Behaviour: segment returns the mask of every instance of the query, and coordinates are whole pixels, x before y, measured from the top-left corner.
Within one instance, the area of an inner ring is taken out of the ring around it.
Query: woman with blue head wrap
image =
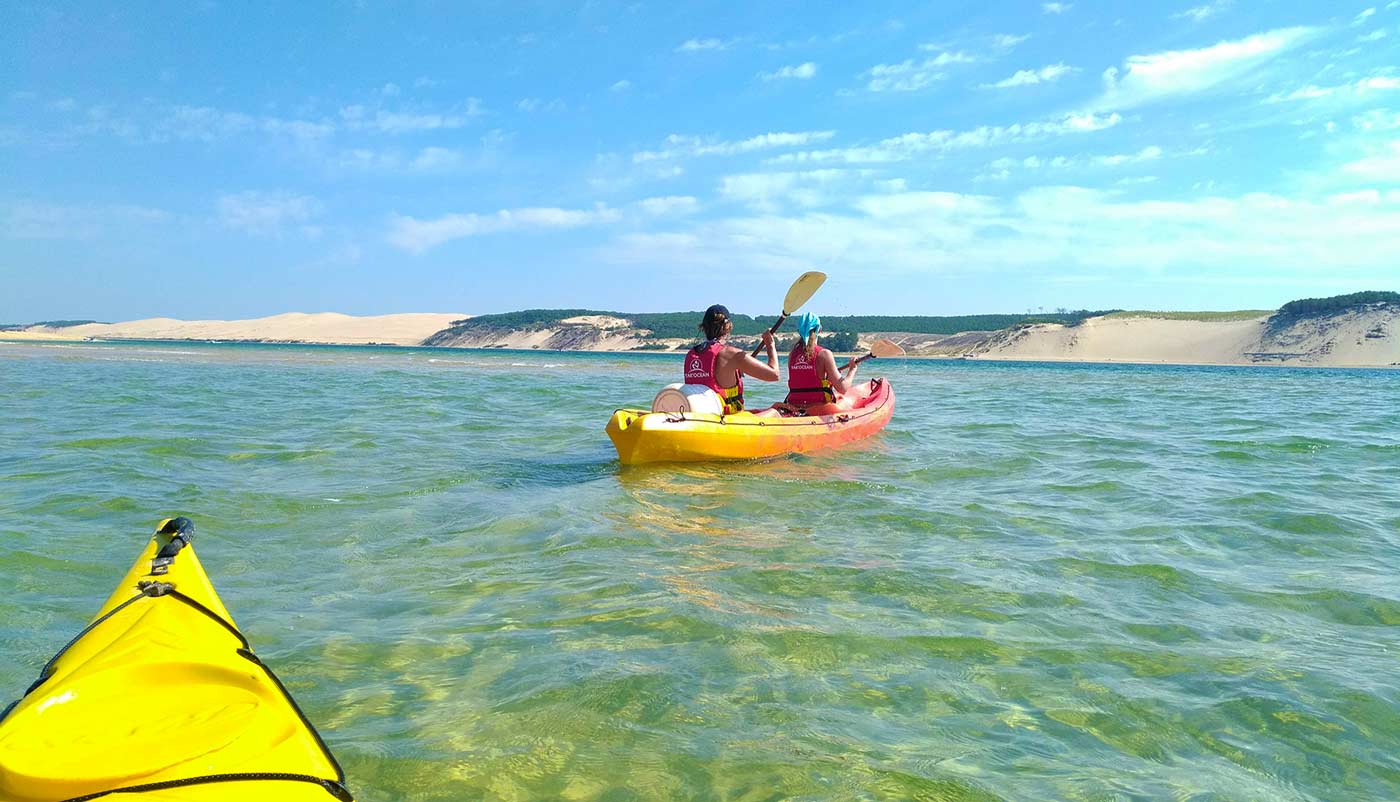
[[[842,394],[850,392],[850,383],[857,368],[853,363],[844,375],[838,370],[834,357],[830,351],[818,345],[817,341],[822,322],[815,313],[802,313],[798,320],[799,340],[789,355],[788,363],[789,379],[789,392],[785,404],[807,415],[830,414],[838,409],[836,403]]]

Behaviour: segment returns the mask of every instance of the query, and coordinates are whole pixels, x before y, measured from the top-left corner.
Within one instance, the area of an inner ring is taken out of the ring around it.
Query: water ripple
[[[16,693],[99,605],[157,518],[179,512],[197,517],[201,555],[232,612],[321,729],[365,800],[1248,800],[1389,800],[1400,786],[1400,591],[1400,418],[1396,372],[921,362],[884,362],[901,402],[888,432],[849,451],[738,465],[618,467],[601,429],[613,407],[645,402],[676,370],[672,357],[268,346],[0,346],[0,561],[11,590],[0,599],[0,685]],[[605,375],[608,393],[577,377]]]

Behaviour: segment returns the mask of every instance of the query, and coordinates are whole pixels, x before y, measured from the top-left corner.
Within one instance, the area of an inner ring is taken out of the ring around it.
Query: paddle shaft
[[[861,356],[849,361],[843,366],[840,369],[841,373],[870,359],[876,358],[875,353],[868,353],[868,354]]]
[[[782,325],[788,317],[788,313],[785,310],[769,330],[769,333],[775,335],[777,331]],[[760,341],[752,352],[752,356],[757,357],[763,349],[763,344],[760,338]]]

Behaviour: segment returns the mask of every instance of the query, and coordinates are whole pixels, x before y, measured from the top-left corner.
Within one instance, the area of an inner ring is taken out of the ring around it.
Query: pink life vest
[[[818,345],[814,347],[812,357],[808,358],[804,345],[800,341],[789,356],[788,365],[789,381],[789,391],[786,402],[795,405],[806,405],[833,402],[836,397],[829,381],[820,377],[818,358],[827,350]]]
[[[738,374],[736,386],[728,388],[722,387],[718,382],[715,369],[718,354],[724,349],[724,344],[717,340],[710,340],[691,349],[685,356],[684,383],[689,384],[697,384],[706,386],[715,391],[724,402],[724,414],[733,414],[743,409],[743,389],[742,374]]]

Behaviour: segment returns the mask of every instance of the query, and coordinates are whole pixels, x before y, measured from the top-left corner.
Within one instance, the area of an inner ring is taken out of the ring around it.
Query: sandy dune
[[[1200,321],[1140,317],[1132,318],[1104,317],[1087,319],[1078,326],[1043,324],[998,332],[970,352],[979,359],[1048,360],[1193,364],[1270,364],[1328,366],[1388,366],[1400,363],[1400,309],[1391,306],[1350,311],[1271,326],[1268,317],[1238,321]]]
[[[980,358],[1047,360],[1159,362],[1168,363],[1238,363],[1260,338],[1263,331],[1265,318],[1243,321],[1213,322],[1144,318],[1091,318],[1076,326],[1043,324],[1000,332],[985,344],[986,350],[976,355]]]
[[[107,339],[256,340],[260,341],[353,344],[379,343],[405,345],[415,345],[434,333],[467,316],[462,314],[414,313],[360,317],[330,312],[320,313],[290,313],[249,320],[219,320],[185,321],[167,318],[156,318],[111,324],[88,324],[58,329],[36,327],[18,333],[70,339],[94,338]]]
[[[631,327],[632,323],[628,319],[605,315],[581,315],[560,320],[558,323],[572,325],[587,325],[606,330]]]

